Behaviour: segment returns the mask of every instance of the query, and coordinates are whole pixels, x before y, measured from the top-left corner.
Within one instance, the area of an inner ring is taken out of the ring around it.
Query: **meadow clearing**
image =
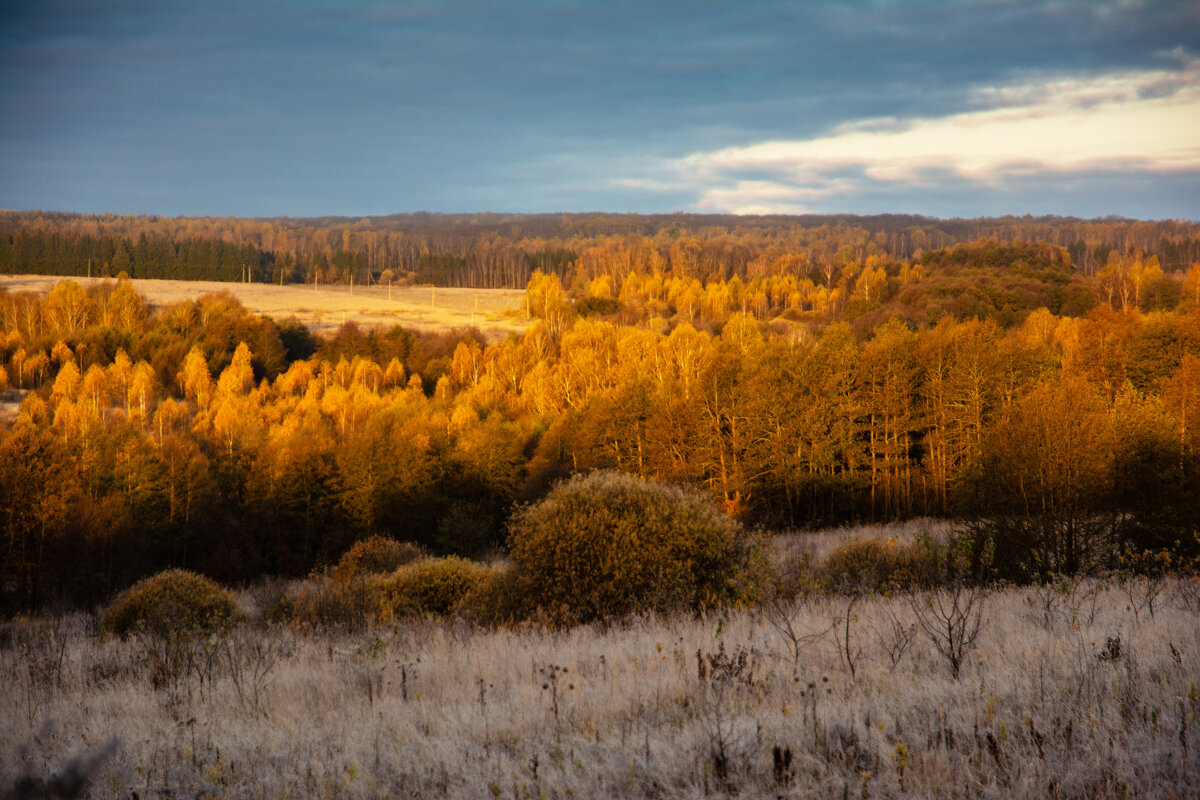
[[[524,290],[451,288],[426,286],[390,286],[304,285],[146,279],[133,279],[132,286],[153,306],[166,306],[214,292],[229,292],[252,313],[270,316],[279,321],[292,317],[316,332],[331,330],[349,321],[364,326],[400,326],[422,331],[443,331],[457,328],[476,327],[490,340],[499,340],[511,333],[521,333],[529,324],[521,310],[525,295]],[[72,280],[86,287],[111,279],[29,275],[0,275],[0,286],[11,292],[33,292],[44,295],[62,280]]]
[[[1200,595],[1191,577],[1119,582],[1076,580],[1050,586],[997,588],[971,597],[980,632],[974,642],[963,639],[961,670],[954,678],[935,609],[954,594],[820,595],[721,613],[637,617],[604,627],[488,629],[459,620],[412,620],[358,631],[318,630],[253,621],[282,589],[269,583],[240,592],[239,601],[251,618],[224,636],[192,642],[173,674],[162,671],[163,645],[147,638],[100,637],[95,614],[12,621],[4,626],[0,666],[8,677],[0,687],[0,785],[17,786],[14,797],[50,786],[46,776],[91,776],[86,796],[102,798],[157,797],[807,797],[1186,798],[1200,790]]]

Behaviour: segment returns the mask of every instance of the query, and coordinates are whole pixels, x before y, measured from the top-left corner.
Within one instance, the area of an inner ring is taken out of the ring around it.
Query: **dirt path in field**
[[[332,286],[253,284],[224,282],[133,279],[134,288],[154,306],[165,306],[209,293],[226,291],[233,295],[251,312],[270,316],[279,321],[293,316],[316,332],[329,330],[351,321],[363,326],[392,326],[398,324],[408,328],[431,331],[476,326],[491,340],[502,339],[510,333],[522,333],[529,324],[521,310],[525,294],[523,290],[497,289],[469,289],[422,286],[364,287]],[[73,280],[86,287],[104,279],[29,275],[0,275],[0,285],[10,291],[46,293],[60,280]]]

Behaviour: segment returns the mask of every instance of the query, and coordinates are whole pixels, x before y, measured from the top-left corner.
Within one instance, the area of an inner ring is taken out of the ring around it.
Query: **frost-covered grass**
[[[1151,617],[1121,586],[1082,583],[1067,594],[1029,588],[996,590],[985,599],[981,634],[955,681],[946,660],[919,631],[903,646],[926,597],[865,598],[852,606],[846,643],[848,597],[818,597],[771,609],[742,610],[720,616],[636,619],[614,627],[582,627],[567,631],[476,629],[460,623],[420,622],[353,635],[242,626],[223,641],[192,644],[191,661],[171,680],[146,665],[147,643],[99,637],[95,620],[83,615],[8,625],[0,659],[0,793],[22,776],[46,777],[114,742],[112,752],[94,771],[89,797],[194,797],[206,790],[223,797],[767,797],[1197,797],[1200,793],[1200,625],[1194,584],[1174,581],[1165,586]]]

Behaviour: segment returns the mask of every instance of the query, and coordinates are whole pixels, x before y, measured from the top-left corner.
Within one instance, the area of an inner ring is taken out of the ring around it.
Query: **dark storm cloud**
[[[266,214],[377,213],[406,210],[672,210],[697,206],[703,187],[665,182],[652,192],[635,185],[640,177],[659,179],[663,163],[697,153],[779,139],[808,140],[861,120],[937,118],[986,105],[981,88],[1036,84],[1037,80],[1156,69],[1200,55],[1200,15],[1194,2],[1120,3],[1071,2],[661,3],[77,3],[49,2],[6,7],[0,33],[0,101],[8,112],[0,120],[0,205],[94,211]],[[903,193],[888,185],[881,195],[899,211],[911,209]],[[1076,214],[1081,205],[1065,194],[1060,211]],[[1022,210],[1022,193],[997,192]],[[852,211],[858,194],[837,198]]]

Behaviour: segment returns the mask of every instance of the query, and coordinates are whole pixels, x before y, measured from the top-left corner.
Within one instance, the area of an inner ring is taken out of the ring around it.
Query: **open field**
[[[819,597],[777,609],[733,612],[722,616],[637,619],[611,629],[487,631],[458,623],[418,622],[352,635],[244,625],[226,639],[195,645],[194,662],[177,680],[152,686],[146,642],[98,638],[93,617],[8,624],[0,651],[0,730],[0,786],[62,771],[75,755],[101,754],[88,797],[722,797],[951,797],[1058,798],[1197,797],[1200,787],[1200,628],[1193,584],[1167,583],[1152,615],[1138,604],[1141,589],[1083,582],[1061,593],[1032,588],[999,590],[984,599],[982,632],[958,679],[916,624],[925,596],[866,599],[851,607],[846,597]],[[788,622],[799,639],[781,635],[778,625]]]
[[[133,285],[153,306],[164,306],[215,292],[228,291],[250,311],[280,320],[293,316],[315,331],[328,330],[349,321],[365,326],[390,326],[398,324],[411,329],[433,331],[471,326],[478,327],[489,339],[496,340],[524,330],[529,323],[520,312],[525,294],[523,290],[446,288],[429,286],[357,287],[339,286],[285,285],[145,279],[134,279]],[[23,275],[0,275],[0,286],[14,292],[23,291],[45,293],[61,280],[73,280],[85,286],[99,283],[105,279]]]

